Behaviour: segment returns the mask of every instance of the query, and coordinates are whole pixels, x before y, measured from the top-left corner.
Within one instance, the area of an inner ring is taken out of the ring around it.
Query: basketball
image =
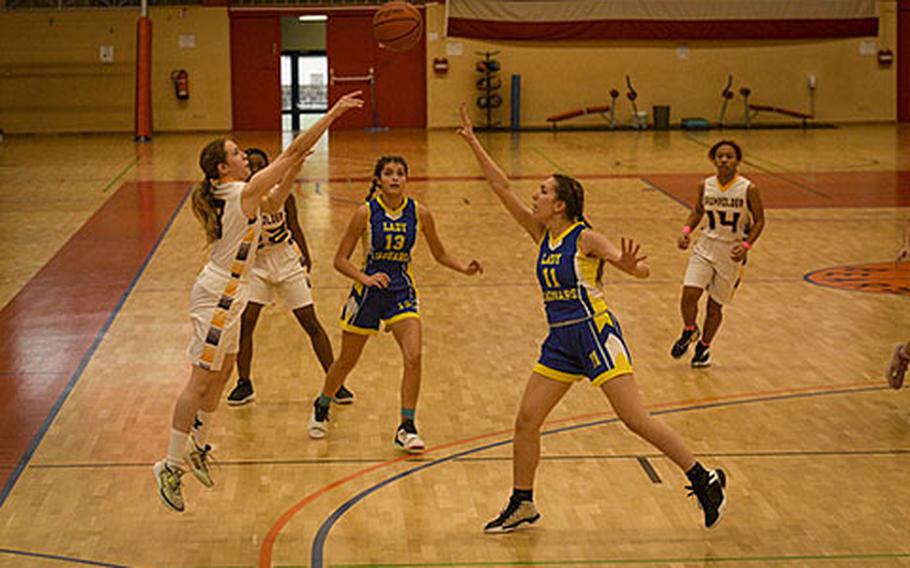
[[[392,1],[384,4],[375,12],[373,19],[373,35],[380,46],[391,51],[400,52],[408,50],[417,45],[422,33],[422,19],[418,10],[408,2],[400,1]]]

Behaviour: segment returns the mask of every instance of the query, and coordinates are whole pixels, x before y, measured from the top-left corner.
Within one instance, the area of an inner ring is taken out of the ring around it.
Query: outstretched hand
[[[616,267],[628,273],[643,278],[648,276],[649,272],[646,266],[638,266],[648,257],[643,255],[639,257],[640,245],[634,242],[634,240],[623,237],[621,240],[621,254],[620,258],[613,262]]]
[[[467,140],[474,138],[473,123],[468,115],[466,103],[462,101],[459,106],[459,111],[461,119],[461,124],[457,131],[458,134]]]
[[[360,98],[359,98],[362,93],[361,89],[346,94],[339,98],[329,112],[335,115],[339,116],[351,109],[356,108],[361,108],[365,102]]]
[[[904,262],[906,261],[910,261],[910,246],[903,246],[898,252],[897,258],[895,260],[896,263]]]

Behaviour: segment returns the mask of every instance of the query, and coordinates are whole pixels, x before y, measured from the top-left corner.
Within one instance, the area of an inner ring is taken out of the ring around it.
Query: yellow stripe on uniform
[[[533,367],[533,372],[537,373],[545,377],[561,382],[570,383],[574,383],[584,378],[584,375],[578,374],[567,373],[553,369],[542,364],[542,363],[538,363]]]

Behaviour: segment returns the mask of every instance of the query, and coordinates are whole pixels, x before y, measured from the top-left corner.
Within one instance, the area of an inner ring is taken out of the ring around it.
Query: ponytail
[[[605,264],[603,260],[599,258],[596,273],[595,281],[598,286],[603,286],[604,263]],[[582,222],[586,228],[594,230],[589,221],[582,214],[578,220]]]
[[[193,212],[205,231],[207,244],[211,244],[221,237],[221,231],[219,215],[214,206],[214,188],[210,180],[207,178],[193,187],[191,203]]]
[[[372,198],[376,190],[380,187],[380,183],[377,177],[372,178],[370,187],[367,195],[365,201],[369,202]]]
[[[584,217],[584,189],[581,183],[572,177],[554,173],[552,176],[556,182],[556,188],[557,198],[565,203],[566,207],[566,215],[570,221],[583,223],[585,227],[591,229],[593,228],[589,221]],[[604,262],[601,258],[598,262],[595,281],[598,286],[602,286],[603,282]]]
[[[219,213],[215,207],[214,185],[211,180],[217,180],[220,176],[218,166],[227,160],[225,145],[227,140],[223,138],[218,138],[206,145],[200,153],[199,164],[205,176],[203,180],[193,188],[191,204],[194,214],[202,225],[206,234],[207,244],[211,244],[221,237],[221,231]]]

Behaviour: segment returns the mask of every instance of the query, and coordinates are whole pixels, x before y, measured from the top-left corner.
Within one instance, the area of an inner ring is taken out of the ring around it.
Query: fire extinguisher
[[[173,70],[171,76],[177,99],[182,100],[187,100],[189,97],[189,86],[188,73],[185,69]]]

